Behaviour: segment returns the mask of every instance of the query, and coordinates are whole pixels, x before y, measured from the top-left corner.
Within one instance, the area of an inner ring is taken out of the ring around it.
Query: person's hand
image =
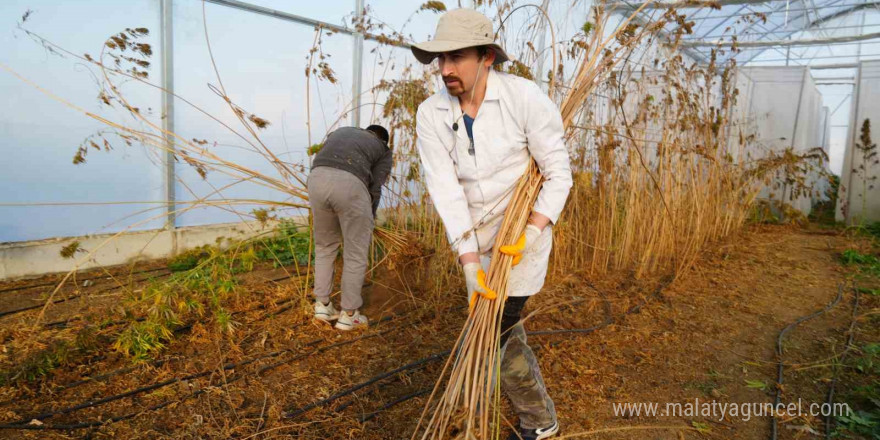
[[[472,311],[476,301],[477,294],[489,300],[493,300],[497,298],[497,294],[486,285],[486,275],[482,268],[481,263],[475,262],[464,264],[463,268],[468,294],[470,295],[469,306]]]
[[[520,263],[524,253],[528,252],[542,233],[541,229],[530,223],[515,244],[502,246],[498,250],[503,254],[513,256],[513,267]]]

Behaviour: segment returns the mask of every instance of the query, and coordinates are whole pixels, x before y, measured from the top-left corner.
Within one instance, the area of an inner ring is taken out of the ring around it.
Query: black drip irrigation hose
[[[821,309],[808,315],[802,316],[782,329],[777,338],[776,344],[777,366],[777,383],[775,388],[774,409],[771,415],[771,440],[776,440],[778,435],[778,422],[775,409],[778,408],[781,402],[781,392],[783,381],[783,376],[784,364],[782,360],[783,352],[782,343],[786,333],[801,323],[819,316],[829,311],[839,303],[842,297],[843,291],[843,284],[838,284],[838,291],[836,297],[829,303]]]
[[[48,282],[16,287],[0,289],[0,294],[11,292],[45,287],[56,286],[60,281],[58,282]],[[168,269],[164,267],[149,269],[130,272],[120,275],[121,276],[128,276],[159,271]],[[112,275],[102,274],[102,275],[85,278],[81,278],[77,277],[77,281],[92,281],[107,278],[112,278]]]
[[[74,300],[83,296],[108,292],[122,288],[121,286],[117,285],[109,286],[103,289],[82,293],[52,301],[52,305]],[[44,301],[43,303],[11,310],[0,312],[0,318],[45,307],[46,303]],[[131,281],[134,282],[139,282],[147,280],[154,277],[148,276]],[[163,277],[170,276],[174,272],[167,272],[169,273],[160,275],[159,277]]]
[[[356,385],[338,392],[327,398],[316,401],[286,414],[284,418],[295,418],[310,410],[330,403],[376,383],[395,374],[420,367],[426,364],[447,357],[451,351],[440,352],[410,363],[388,372],[382,373]],[[527,336],[534,336],[568,334],[587,335],[617,322],[627,315],[639,313],[642,307],[647,304],[648,300],[643,300],[637,304],[615,317],[607,316],[603,323],[589,328],[542,330],[526,332]],[[652,293],[651,298],[658,298],[662,296],[662,291],[671,284],[673,278],[668,278]],[[401,397],[393,402],[389,407],[419,396],[419,391],[408,396]],[[368,420],[373,418],[384,409],[380,409],[371,413]]]
[[[61,415],[88,408],[140,394],[170,385],[175,383],[197,379],[211,374],[217,370],[211,369],[186,376],[171,379],[111,396],[50,412],[24,418],[17,422],[0,425],[0,429],[22,429],[26,430],[59,429],[76,429],[97,426],[112,421],[124,420],[144,411],[142,411],[122,416],[110,418],[103,422],[87,422],[70,425],[58,424],[53,425],[39,424],[32,424],[33,420],[41,421],[57,415]],[[263,359],[279,356],[293,349],[286,349],[239,362],[226,364],[221,369],[230,370],[248,365]],[[158,409],[177,401],[173,399],[154,406]],[[185,398],[189,398],[202,393],[198,391]],[[314,353],[318,350],[313,350],[302,355],[309,355]],[[317,340],[305,345],[309,346],[321,341]],[[343,342],[353,342],[355,340]]]
[[[91,376],[61,385],[51,391],[55,392],[59,392],[93,382],[102,381],[118,375],[127,373],[140,368],[140,364],[117,369],[112,371]],[[251,322],[252,324],[277,315],[289,309],[297,299],[295,298],[281,303],[286,305],[265,314],[259,318]],[[157,368],[170,361],[176,360],[180,360],[180,358],[164,359],[154,360],[146,364],[151,367]],[[191,329],[192,323],[174,330],[175,334]],[[376,325],[394,318],[392,314],[370,324]],[[13,398],[0,403],[0,407],[14,403],[20,399]],[[233,316],[240,313],[244,313],[266,308],[263,305],[246,311],[235,312]],[[298,328],[308,323],[308,320],[292,325],[292,329]],[[321,341],[320,339],[306,344],[305,348]],[[184,357],[183,360],[191,359],[194,357]],[[142,317],[136,321],[143,321]]]
[[[59,392],[89,383],[104,380],[122,374],[130,372],[140,367],[140,365],[135,365],[88,377],[61,385],[54,389],[53,392]],[[273,316],[276,316],[291,308],[297,299],[291,299],[278,304],[284,305],[277,309],[267,313],[251,322],[250,324],[256,323]],[[152,367],[159,367],[171,360],[179,360],[180,358],[173,359],[164,359],[154,360],[146,364]],[[193,324],[191,323],[173,330],[175,334],[181,333],[187,331],[192,328]],[[265,304],[251,309],[242,311],[234,312],[233,316],[243,313],[266,309]],[[0,407],[6,406],[20,400],[16,398],[0,402]],[[290,328],[294,329],[300,327],[308,323],[304,321],[296,324]],[[129,321],[121,320],[110,323],[109,325],[117,325]],[[145,320],[145,318],[139,318],[134,321],[140,322]],[[192,357],[184,357],[183,360],[190,359]],[[48,326],[58,323],[50,323],[45,325]],[[69,321],[58,321],[61,323],[66,323]]]
[[[260,318],[254,322],[260,321],[274,315],[277,315],[292,308],[295,298],[281,303],[286,305]],[[66,328],[68,323],[75,319],[67,319],[44,324],[44,326],[50,328],[55,327]],[[285,276],[264,280],[270,282],[275,282],[295,277],[295,275],[291,276],[286,276]],[[239,313],[248,312],[259,309],[265,309],[264,305],[259,306],[261,307],[241,312],[235,312],[234,315]],[[21,309],[11,312],[15,313],[33,309],[29,308],[27,309]],[[148,277],[134,281],[136,282],[143,281],[150,278]],[[114,325],[126,321],[119,321],[109,324]],[[98,291],[92,293],[102,293],[108,290]],[[162,276],[172,275],[171,271],[169,274],[163,274]],[[117,286],[109,290],[114,290],[120,286]],[[137,273],[150,272],[148,271],[143,271]],[[74,299],[77,297],[71,297],[70,299]],[[0,318],[4,315],[0,314]],[[43,307],[41,305],[36,307]],[[299,327],[301,323],[296,326]]]
[[[210,375],[217,369],[209,369],[201,372],[156,383],[125,392],[54,411],[23,418],[17,422],[6,424],[0,424],[0,429],[23,429],[27,430],[42,429],[75,429],[91,427],[112,421],[125,420],[143,411],[109,419],[103,422],[88,422],[71,425],[60,425],[30,424],[34,420],[40,421],[51,417],[105,404],[114,401],[151,391],[180,382],[193,380]],[[259,374],[282,365],[324,352],[330,349],[346,345],[362,340],[378,337],[395,329],[389,329],[383,331],[328,345],[305,352],[288,359],[261,367],[256,373]],[[293,349],[285,349],[239,362],[226,364],[221,369],[230,370],[251,364],[260,360],[277,357],[295,350]],[[396,316],[392,315],[371,323],[371,327],[390,320]],[[321,338],[303,345],[309,347],[321,342]],[[244,374],[226,382],[231,383],[245,377]],[[159,408],[166,406],[174,401],[162,403]],[[182,399],[184,400],[202,393],[196,393]],[[126,369],[121,369],[112,374],[118,374]],[[405,313],[397,315],[402,317]]]
[[[73,424],[54,424],[50,425],[42,424],[33,424],[13,426],[8,426],[0,425],[0,429],[43,430],[72,430],[89,428],[117,422],[127,420],[144,413],[158,410],[173,404],[180,403],[205,393],[210,388],[206,387],[197,390],[192,393],[179,399],[173,399],[156,404],[143,409],[120,416],[111,417],[103,421],[84,422]],[[302,359],[309,356],[334,348],[356,342],[360,340],[373,338],[390,331],[390,329],[376,334],[366,335],[358,338],[329,345],[298,355],[291,359],[264,367],[258,370],[258,374],[280,365]],[[246,374],[242,374],[226,381],[226,385],[233,383],[247,376]],[[305,346],[315,345],[310,343]],[[312,342],[321,342],[319,340]]]
[[[45,303],[24,307],[16,309],[0,312],[0,318],[45,307]],[[81,294],[58,299],[52,302],[53,305],[73,300],[87,294],[82,292]],[[112,291],[122,287],[118,285],[110,286],[101,290],[97,290],[93,292],[88,292],[88,294],[97,294]],[[269,282],[275,282],[295,277],[291,275],[284,276],[270,279],[268,279]],[[162,268],[135,272],[132,274],[137,274],[160,271],[168,269]],[[45,326],[59,326],[64,325],[65,321],[56,321]],[[153,277],[147,276],[131,281],[134,282],[141,282]],[[158,277],[166,277],[174,274],[175,272],[169,271],[168,273],[162,274]],[[56,283],[48,283],[40,287],[56,285]],[[92,279],[102,278],[104,277],[97,277]],[[33,288],[38,286],[29,286]]]
[[[48,425],[35,423],[18,426],[0,426],[0,429],[38,430],[72,430],[90,428],[126,420],[133,418],[142,413],[161,409],[172,404],[180,402],[176,400],[169,400],[146,408],[142,410],[133,412],[125,415],[112,417],[102,421],[84,422],[72,424],[56,424]],[[199,389],[186,398],[195,397],[205,392],[205,389]]]
[[[860,292],[856,287],[854,290],[853,308],[852,312],[850,325],[848,329],[848,336],[844,351],[841,355],[838,362],[843,365],[849,350],[853,347],[853,343],[857,318],[857,314],[859,306]],[[833,374],[828,390],[826,399],[827,407],[831,408],[833,404],[836,384],[838,378],[839,368],[835,368]],[[824,416],[825,434],[826,440],[830,440],[832,435],[831,429],[832,425],[831,412]]]
[[[133,371],[141,367],[141,365],[134,365],[88,377],[61,385],[51,391],[58,392],[86,384],[107,379],[115,376]],[[292,299],[279,304],[292,303],[265,314],[251,323],[259,322],[272,316],[277,315],[290,308],[296,299]],[[182,359],[180,358],[174,358],[172,359],[160,359],[151,361],[145,365],[156,368],[161,366],[170,361]],[[193,323],[174,329],[174,333],[179,333],[192,329]],[[264,305],[247,310],[233,313],[233,316],[265,308]],[[0,403],[0,407],[13,403],[18,399],[12,399]],[[293,328],[297,328],[305,324],[305,321],[295,325]],[[123,323],[129,321],[118,321],[111,324],[112,325]],[[139,322],[145,318],[139,318],[135,320]],[[191,359],[191,357],[184,357],[183,360]]]
[[[104,380],[115,376],[133,371],[141,367],[141,365],[134,365],[88,377],[61,385],[51,391],[55,393],[80,386],[89,383]],[[180,360],[181,358],[170,358],[153,360],[145,365],[155,368],[159,367],[172,360]],[[174,329],[172,333],[177,334],[190,330],[195,324],[191,323]],[[251,309],[232,313],[232,316],[266,308],[262,305]],[[258,322],[268,317],[284,311],[279,309],[265,315],[252,322]],[[6,406],[20,400],[14,398],[0,403],[0,407]],[[130,321],[123,320],[110,323],[109,325],[116,325],[125,323]],[[134,322],[142,322],[147,318],[137,318]],[[192,359],[189,357],[184,357],[183,360]],[[299,323],[294,328],[298,327],[304,323]],[[289,300],[282,303],[291,302],[296,300]]]
[[[28,285],[0,289],[0,294],[37,288],[56,286],[60,281],[58,282],[46,282]],[[122,274],[119,276],[129,276],[155,272],[166,270],[169,270],[166,266],[157,268],[133,271]],[[113,278],[113,276],[102,272],[102,274],[86,278],[76,277],[77,281],[93,281],[108,278]],[[286,275],[281,277],[270,279],[267,281],[274,282],[295,277],[297,275]],[[169,271],[169,273],[163,275],[170,275],[174,271]]]
[[[374,418],[383,411],[384,411],[396,405],[412,399],[418,397],[426,395],[432,392],[433,387],[429,387],[398,398],[381,406],[376,410],[370,413],[365,414],[359,417],[358,420],[361,424]]]
[[[0,424],[0,429],[27,430],[70,430],[87,428],[130,419],[142,413],[157,410],[202,394],[207,390],[204,388],[180,399],[174,399],[154,405],[145,409],[121,416],[111,417],[103,421],[85,422],[74,424],[55,424],[33,423],[58,415],[65,414],[92,407],[140,394],[180,382],[197,379],[212,374],[216,369],[211,369],[179,378],[175,378],[115,395],[69,407],[25,418],[9,424]],[[451,351],[446,351],[415,361],[391,371],[375,376],[367,381],[339,392],[330,397],[310,404],[286,414],[286,418],[296,417],[312,409],[328,404],[401,372],[418,368],[448,356]],[[380,336],[394,329],[392,329],[317,348],[311,351],[302,353],[289,359],[264,366],[257,371],[258,374],[288,363],[335,348],[362,340]],[[612,324],[624,316],[638,312],[648,301],[644,300],[614,319],[606,318],[605,322],[597,326],[585,329],[572,329],[546,330],[526,333],[530,335],[552,335],[569,333],[585,335]],[[251,364],[260,360],[279,356],[294,350],[286,349],[239,362],[223,365],[222,370],[230,370]],[[375,417],[382,411],[403,402],[419,396],[420,391],[399,398],[368,415],[367,421]],[[390,315],[370,324],[370,327],[413,312],[411,311]],[[663,289],[671,283],[671,278],[655,291],[652,297],[660,296]],[[244,373],[227,381],[227,385],[247,376]],[[309,346],[321,341],[317,340],[305,345]],[[463,309],[463,306],[451,309]]]
[[[324,399],[319,400],[297,409],[288,412],[283,416],[286,418],[295,418],[313,409],[327,404],[358,391],[382,380],[402,372],[418,368],[429,363],[443,359],[450,354],[451,351],[436,353],[392,370],[382,373],[356,385],[334,394]]]

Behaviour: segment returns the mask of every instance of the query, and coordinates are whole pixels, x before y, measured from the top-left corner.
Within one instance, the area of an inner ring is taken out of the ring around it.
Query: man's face
[[[460,96],[466,92],[472,90],[476,82],[478,69],[482,68],[491,63],[494,58],[494,53],[490,50],[484,58],[482,63],[480,62],[477,48],[466,48],[454,51],[442,53],[437,57],[442,78],[447,89],[450,95],[455,96]]]

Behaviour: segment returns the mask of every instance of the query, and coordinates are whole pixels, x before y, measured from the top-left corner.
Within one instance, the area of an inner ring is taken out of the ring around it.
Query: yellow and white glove
[[[520,237],[515,244],[502,246],[498,250],[503,254],[513,256],[513,267],[520,263],[524,253],[528,252],[537,240],[542,232],[536,225],[528,224],[524,232]]]
[[[462,270],[464,271],[467,290],[470,295],[469,307],[472,310],[476,302],[477,294],[489,300],[493,300],[497,298],[497,294],[486,285],[486,275],[480,263],[476,262],[472,262],[464,265]]]

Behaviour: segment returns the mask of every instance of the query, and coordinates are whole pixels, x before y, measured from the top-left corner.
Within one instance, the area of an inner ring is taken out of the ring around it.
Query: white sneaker
[[[353,315],[349,315],[346,311],[339,314],[335,327],[340,330],[346,331],[368,326],[368,319],[358,311],[355,311]]]
[[[331,302],[325,305],[319,301],[321,300],[316,300],[314,304],[314,318],[323,321],[330,322],[339,318],[339,312],[335,308]]]

